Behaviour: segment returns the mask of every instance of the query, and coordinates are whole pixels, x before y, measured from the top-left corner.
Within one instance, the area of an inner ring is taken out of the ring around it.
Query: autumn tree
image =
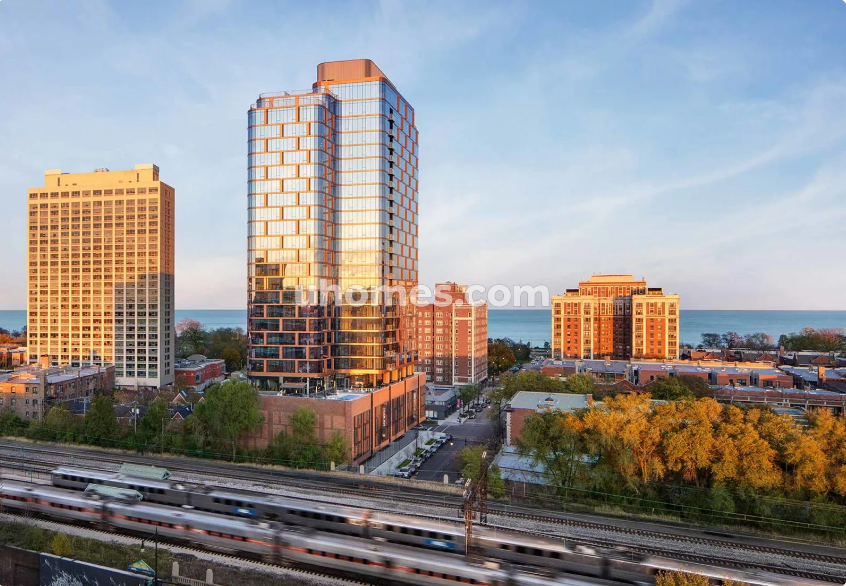
[[[776,452],[759,433],[754,424],[758,417],[754,414],[750,417],[739,408],[730,405],[723,407],[722,416],[718,422],[714,440],[714,455],[710,468],[715,481],[723,483],[729,482],[758,489],[769,488],[779,485],[781,481],[781,473],[775,462]]]
[[[72,554],[73,550],[72,540],[68,534],[60,531],[58,531],[53,536],[51,543],[51,548],[53,555],[60,557],[68,557]]]
[[[722,347],[729,349],[739,348],[739,347],[743,346],[744,340],[743,336],[733,331],[728,331],[721,335],[721,339]]]
[[[195,354],[204,354],[206,350],[206,346],[207,334],[204,330],[202,325],[199,321],[189,318],[185,318],[176,323],[177,341],[177,346],[181,355],[185,357]]]
[[[609,464],[630,484],[637,475],[643,484],[660,477],[664,469],[659,450],[661,443],[661,431],[650,419],[652,407],[649,395],[629,394],[605,399],[603,407],[590,409],[583,416],[585,428],[589,433],[590,440],[594,453],[607,459]]]
[[[575,414],[549,411],[544,412],[531,414],[525,419],[520,438],[515,439],[515,444],[522,455],[530,457],[535,465],[542,464],[549,483],[561,491],[568,487],[576,474],[580,459],[585,450],[582,439],[585,425]]]
[[[774,348],[774,340],[772,336],[763,332],[757,332],[745,336],[744,341],[744,346],[753,350],[769,350]]]
[[[846,426],[843,416],[836,417],[827,409],[816,409],[809,414],[809,428],[807,434],[821,446],[827,462],[827,468],[826,472],[828,484],[832,491],[842,496],[846,496]]]
[[[682,479],[700,485],[706,480],[715,451],[715,425],[719,419],[722,407],[713,399],[705,398],[697,401],[664,403],[654,407],[656,422],[662,427],[662,450],[665,458],[664,463],[669,471],[680,473]]]
[[[487,351],[488,367],[489,374],[493,376],[497,376],[512,367],[516,362],[516,358],[513,350],[504,344],[500,343],[489,343]]]

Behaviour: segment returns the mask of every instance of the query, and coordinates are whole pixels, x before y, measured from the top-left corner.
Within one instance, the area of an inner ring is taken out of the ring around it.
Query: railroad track
[[[269,481],[292,488],[318,489],[338,495],[372,499],[399,498],[405,503],[431,507],[455,508],[457,518],[462,506],[461,498],[446,494],[428,497],[415,490],[412,496],[405,494],[398,496],[371,482],[354,483],[359,486],[368,484],[368,488],[350,488],[350,478],[340,486],[323,480],[317,488],[313,478],[305,481],[286,475],[281,477],[274,471],[245,469],[241,466],[228,466],[225,474],[216,466],[202,461],[192,462],[170,458],[166,463],[168,469],[192,474],[211,475],[218,479],[239,480],[254,482]],[[503,517],[598,531],[615,532],[633,537],[657,539],[781,556],[785,558],[846,566],[846,557],[801,550],[794,550],[739,541],[733,541],[613,525],[552,515],[545,515],[490,503],[489,514]],[[66,459],[58,464],[69,464],[69,456],[75,452],[68,449],[50,449],[35,445],[25,445],[23,456],[12,453],[3,456],[4,460],[13,461],[25,468],[39,468],[39,472],[49,472],[54,464],[41,463],[26,457],[27,451]],[[96,458],[99,462],[118,464],[130,462],[162,466],[163,462],[157,459],[129,454],[118,456],[97,452],[80,456],[84,459]],[[661,555],[698,563],[712,563],[720,558],[698,555],[687,552],[661,548]],[[622,543],[594,538],[574,537],[576,541],[610,549],[618,548]],[[846,581],[846,570],[843,577],[804,572],[779,565],[786,573],[800,577],[826,576],[826,580]],[[719,559],[729,567],[773,570],[772,566],[765,567],[729,558]],[[624,545],[634,551],[656,556],[656,548],[633,545],[630,539]],[[314,502],[327,502],[322,498],[313,498],[299,495],[293,498]],[[0,444],[0,448],[13,448],[17,453],[21,444]],[[496,524],[496,527],[520,533],[530,532]],[[368,507],[374,510],[395,512],[377,505]],[[106,468],[84,464],[87,468],[110,470]],[[561,535],[547,534],[545,536],[563,539]],[[430,515],[419,515],[414,516],[436,518]]]

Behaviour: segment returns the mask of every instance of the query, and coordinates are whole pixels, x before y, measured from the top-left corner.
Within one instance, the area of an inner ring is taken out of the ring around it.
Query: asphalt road
[[[415,477],[422,480],[443,481],[444,474],[448,474],[450,484],[460,477],[460,463],[458,455],[465,445],[479,444],[491,435],[493,428],[493,424],[488,418],[489,407],[476,414],[476,419],[469,419],[460,424],[456,423],[446,423],[437,427],[434,431],[449,433],[453,435],[452,445],[447,443],[423,464]]]

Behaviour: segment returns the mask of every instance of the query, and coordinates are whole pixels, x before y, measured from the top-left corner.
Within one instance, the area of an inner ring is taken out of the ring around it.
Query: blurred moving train
[[[180,510],[142,502],[127,502],[103,500],[81,493],[51,487],[4,481],[2,485],[2,506],[69,520],[88,522],[103,528],[149,533],[156,529],[160,538],[178,540],[257,556],[268,563],[295,563],[303,566],[319,568],[320,572],[359,576],[391,583],[425,585],[462,583],[483,586],[533,586],[543,584],[555,584],[571,586],[595,586],[595,581],[536,575],[493,567],[471,565],[459,557],[422,551],[347,537],[334,537],[316,533],[308,534],[277,523],[262,522],[186,509]]]
[[[92,483],[136,491],[142,495],[145,502],[174,506],[217,514],[270,521],[337,534],[464,554],[465,548],[465,534],[463,524],[447,521],[373,511],[365,509],[313,502],[276,495],[266,495],[213,488],[172,481],[161,481],[77,468],[61,467],[52,472],[52,482],[55,487],[82,491]],[[567,540],[537,537],[482,526],[474,529],[473,545],[481,555],[523,565],[546,568],[589,576],[635,581],[651,574],[650,570],[639,563],[643,557],[630,551],[609,549],[601,551]]]
[[[318,503],[283,496],[267,495],[208,487],[175,481],[162,481],[78,468],[60,467],[52,472],[52,482],[55,487],[82,491],[90,484],[98,484],[136,491],[143,495],[143,502],[182,507],[181,513],[196,515],[207,513],[213,518],[227,518],[247,524],[264,521],[276,526],[281,525],[372,540],[459,553],[464,553],[464,527],[454,522],[388,513],[338,505]],[[623,549],[596,549],[571,540],[536,537],[482,526],[474,528],[473,541],[474,550],[481,556],[520,566],[539,568],[547,572],[577,574],[622,583],[652,584],[658,570],[679,569],[711,574],[714,584],[721,583],[720,577],[731,575],[730,571],[718,568],[698,567],[666,559],[645,556]],[[748,584],[824,584],[795,578],[774,578],[768,574],[758,582],[751,580],[749,570],[739,573]]]
[[[549,569],[532,570],[514,565],[506,567],[496,562],[473,564],[461,557],[346,536],[333,536],[299,527],[293,528],[282,523],[228,516],[187,508],[180,509],[144,502],[112,500],[95,495],[52,487],[5,480],[0,486],[0,504],[9,509],[71,521],[89,523],[105,529],[126,531],[148,535],[155,530],[163,538],[256,556],[267,562],[280,564],[289,563],[318,569],[321,573],[333,573],[348,577],[352,575],[390,584],[417,584],[422,586],[461,583],[482,586],[538,586],[545,584],[568,586],[595,586],[608,581],[569,575]],[[698,566],[695,572],[710,576],[712,584],[722,584],[725,579],[740,579],[753,586],[819,586],[823,583],[760,573],[756,574]],[[656,569],[686,569],[674,561],[656,559],[643,560],[641,576],[631,580],[610,576],[614,583],[653,584]]]

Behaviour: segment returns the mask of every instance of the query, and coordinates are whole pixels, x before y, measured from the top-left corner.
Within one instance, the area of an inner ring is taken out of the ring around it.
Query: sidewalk
[[[460,409],[458,409],[445,419],[439,425],[432,430],[435,432],[444,432],[449,427],[456,425],[460,425],[458,421],[460,417]]]

